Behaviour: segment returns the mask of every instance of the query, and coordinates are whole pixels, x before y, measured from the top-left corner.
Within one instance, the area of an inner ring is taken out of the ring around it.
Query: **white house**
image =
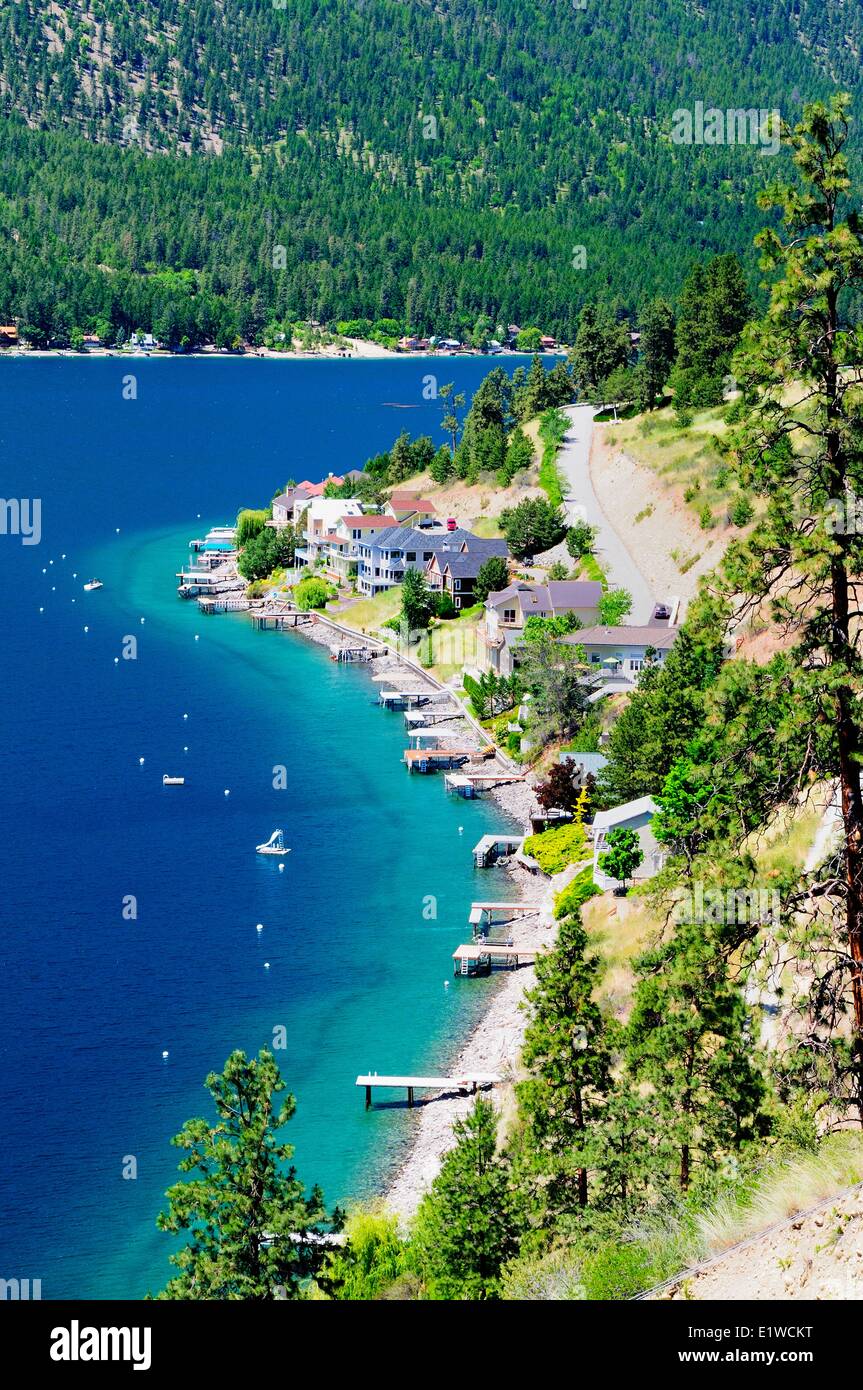
[[[332,536],[342,518],[358,517],[363,515],[363,505],[356,499],[325,498],[317,495],[304,505],[304,544],[296,549],[297,562],[313,565],[329,546],[328,537]]]
[[[642,881],[653,876],[661,869],[665,857],[651,829],[652,820],[659,808],[651,796],[644,796],[606,811],[597,812],[593,824],[593,882],[604,891],[617,886],[617,881],[603,872],[599,865],[599,857],[608,848],[607,841],[608,832],[613,829],[624,828],[636,831],[644,858],[641,864],[633,873],[633,881]]]

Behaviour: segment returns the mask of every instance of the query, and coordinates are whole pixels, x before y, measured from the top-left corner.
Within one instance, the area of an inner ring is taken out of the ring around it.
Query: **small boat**
[[[172,776],[165,774],[162,780],[164,786],[180,786],[184,785],[185,779],[181,776]]]
[[[83,586],[85,591],[92,591],[100,589],[103,587],[103,582],[95,578],[94,578]]]
[[[256,854],[282,856],[291,852],[284,842],[284,833],[281,829],[277,829],[272,834],[268,841],[256,847]]]

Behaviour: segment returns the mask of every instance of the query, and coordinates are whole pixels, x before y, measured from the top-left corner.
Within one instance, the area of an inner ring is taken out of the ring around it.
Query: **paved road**
[[[589,468],[589,457],[593,426],[594,408],[588,405],[577,405],[564,408],[572,423],[556,460],[563,476],[567,517],[571,524],[581,518],[597,528],[596,550],[599,560],[613,587],[623,587],[633,595],[633,609],[625,622],[634,625],[648,623],[656,599],[622,540],[601,508],[592,485]]]

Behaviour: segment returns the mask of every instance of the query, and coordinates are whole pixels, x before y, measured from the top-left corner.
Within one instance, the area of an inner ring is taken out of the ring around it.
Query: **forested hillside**
[[[780,162],[748,147],[684,147],[670,143],[672,112],[694,104],[775,109],[796,120],[803,101],[858,84],[863,18],[855,0],[721,0],[702,8],[681,0],[586,0],[582,9],[565,0],[442,0],[287,0],[282,9],[268,0],[84,0],[79,4],[8,0],[0,6],[0,99],[7,119],[0,127],[0,312],[55,324],[121,315],[127,327],[151,326],[165,305],[205,335],[214,323],[248,336],[267,317],[396,317],[408,330],[452,332],[488,313],[494,322],[531,321],[569,338],[583,302],[605,297],[633,310],[648,294],[675,292],[694,256],[748,247],[756,225],[752,194]],[[184,281],[149,283],[152,272],[193,271]],[[286,247],[285,267],[273,270],[273,246]]]

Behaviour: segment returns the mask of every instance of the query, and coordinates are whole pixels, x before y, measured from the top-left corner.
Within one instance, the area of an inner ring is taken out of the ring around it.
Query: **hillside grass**
[[[740,494],[714,442],[728,430],[724,417],[727,406],[722,406],[695,412],[690,425],[680,426],[672,409],[668,406],[653,412],[647,412],[611,425],[607,431],[608,442],[651,470],[678,493],[705,529],[726,522],[728,508]]]

